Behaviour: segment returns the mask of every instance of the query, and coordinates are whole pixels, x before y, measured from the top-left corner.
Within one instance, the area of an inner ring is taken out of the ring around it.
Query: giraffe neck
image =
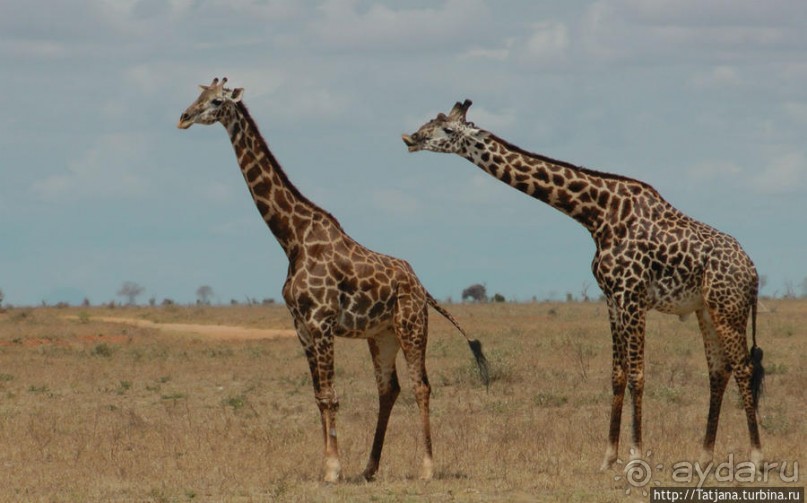
[[[655,190],[647,184],[625,177],[590,170],[525,151],[485,131],[472,137],[466,140],[460,154],[493,176],[519,190],[548,204],[578,221],[594,235],[607,227],[604,223],[612,224],[627,219],[633,210],[633,195],[649,190],[660,198]]]
[[[232,106],[233,110],[221,121],[228,132],[242,173],[259,212],[289,259],[299,253],[306,230],[316,221],[322,224],[330,224],[341,231],[341,227],[334,217],[306,198],[290,181],[271,151],[245,106],[240,102]]]

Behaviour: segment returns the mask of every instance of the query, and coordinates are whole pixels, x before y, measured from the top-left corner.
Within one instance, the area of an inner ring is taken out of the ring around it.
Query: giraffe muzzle
[[[412,138],[412,136],[403,133],[402,138],[403,142],[407,145],[409,152],[414,152],[418,150],[419,150],[416,140]]]
[[[193,123],[188,114],[184,113],[183,113],[180,118],[177,124],[177,127],[181,129],[188,129]]]

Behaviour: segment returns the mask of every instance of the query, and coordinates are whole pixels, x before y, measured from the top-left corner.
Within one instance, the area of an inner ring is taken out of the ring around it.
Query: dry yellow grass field
[[[304,355],[295,337],[238,339],[160,330],[159,324],[182,323],[285,329],[292,327],[284,307],[50,308],[12,309],[0,315],[0,501],[629,501],[643,495],[624,481],[621,464],[608,472],[597,471],[604,452],[609,413],[611,349],[605,305],[600,303],[533,303],[447,306],[472,336],[480,338],[490,361],[493,381],[488,391],[480,383],[466,343],[451,326],[433,312],[427,364],[433,389],[432,422],[435,450],[435,481],[417,480],[421,457],[416,405],[406,385],[393,412],[377,482],[358,480],[369,453],[377,409],[377,395],[366,342],[339,339],[336,346],[336,387],[342,405],[337,423],[345,480],[331,486],[321,483],[322,445],[320,423]],[[708,405],[708,378],[697,322],[652,313],[647,326],[644,439],[653,468],[651,484],[674,485],[672,467],[679,462],[698,459]],[[793,462],[807,462],[807,336],[807,301],[765,301],[759,317],[758,340],[764,350],[768,375],[761,407],[763,448],[768,461],[789,462],[785,475],[773,473],[766,485],[785,485],[778,476],[793,476]],[[749,445],[744,417],[733,380],[724,399],[714,461],[747,461]],[[620,458],[628,460],[630,414],[626,399]],[[101,320],[109,316],[153,320],[156,326],[137,326]],[[705,485],[737,485],[709,478]],[[406,384],[405,366],[399,364],[399,375]],[[803,474],[788,485],[803,486]]]

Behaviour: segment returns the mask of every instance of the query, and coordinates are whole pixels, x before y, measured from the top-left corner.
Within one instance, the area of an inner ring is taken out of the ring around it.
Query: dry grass
[[[610,399],[610,341],[604,304],[451,305],[452,312],[486,347],[494,380],[488,392],[478,381],[468,347],[446,322],[433,315],[428,364],[433,389],[432,416],[437,478],[427,484],[416,479],[421,457],[416,405],[406,387],[393,413],[377,482],[357,481],[369,451],[378,403],[368,350],[362,340],[337,341],[337,390],[342,405],[338,421],[343,470],[347,480],[333,487],[321,484],[321,431],[305,359],[295,338],[260,341],[223,341],[97,321],[100,316],[138,317],[160,322],[203,323],[268,328],[290,328],[290,319],[282,306],[265,307],[96,309],[14,309],[0,315],[0,500],[38,501],[626,501],[620,469],[602,473],[597,470],[604,451]],[[706,364],[696,323],[653,314],[648,324],[645,406],[645,448],[652,451],[652,462],[666,467],[653,473],[656,480],[670,482],[670,467],[677,461],[698,459],[708,402]],[[767,312],[760,314],[758,338],[770,373],[761,407],[763,444],[767,460],[804,461],[807,433],[806,302],[766,302]],[[736,386],[731,383],[723,408],[716,449],[718,462],[732,454],[737,462],[747,459],[748,443],[744,415],[738,405]],[[626,460],[630,414],[625,407],[621,458]]]

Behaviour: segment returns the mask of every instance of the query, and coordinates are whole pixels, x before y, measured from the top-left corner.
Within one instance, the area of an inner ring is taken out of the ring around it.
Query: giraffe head
[[[472,104],[471,100],[466,99],[463,103],[457,102],[447,115],[442,113],[422,126],[414,133],[410,135],[404,134],[402,138],[410,152],[425,150],[437,152],[459,153],[463,147],[464,139],[473,137],[481,132],[472,122],[468,122],[465,117],[468,109]]]
[[[189,128],[192,124],[196,123],[208,125],[220,121],[223,116],[225,111],[233,104],[239,102],[243,95],[243,88],[230,89],[224,87],[227,81],[226,77],[219,82],[219,78],[214,78],[210,85],[200,85],[202,91],[198,98],[186,109],[181,116],[177,125],[178,128],[185,129]]]

